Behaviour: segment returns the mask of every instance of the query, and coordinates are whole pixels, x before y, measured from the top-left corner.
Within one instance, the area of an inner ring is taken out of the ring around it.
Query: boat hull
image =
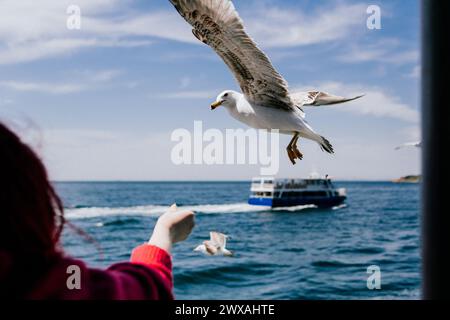
[[[273,208],[280,207],[289,207],[303,205],[315,205],[321,208],[327,208],[337,206],[341,204],[345,201],[346,197],[344,196],[334,196],[336,197],[331,197],[321,198],[313,197],[291,198],[266,198],[250,197],[248,201],[249,204],[252,205],[269,206]]]

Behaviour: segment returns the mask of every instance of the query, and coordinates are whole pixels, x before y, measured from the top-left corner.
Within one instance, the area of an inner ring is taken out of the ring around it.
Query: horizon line
[[[170,180],[157,180],[159,179],[152,180],[114,179],[101,180],[65,179],[59,180],[51,180],[51,182],[56,183],[81,183],[79,182],[88,183],[90,182],[95,183],[138,183],[161,182],[250,182],[253,180],[249,179],[202,179],[194,180],[190,179]],[[392,180],[397,178],[387,179],[353,179],[330,179],[334,181],[351,182],[392,182]],[[280,179],[291,179],[281,177]],[[294,179],[299,179],[297,178],[291,178]]]

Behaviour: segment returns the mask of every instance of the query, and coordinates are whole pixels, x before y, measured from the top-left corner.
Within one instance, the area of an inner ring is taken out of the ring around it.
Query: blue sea
[[[101,249],[68,228],[64,231],[63,242],[66,252],[85,261],[89,266],[103,268],[117,262],[128,260],[131,250],[136,246],[147,241],[158,216],[175,201],[179,207],[196,211],[196,226],[188,240],[175,246],[173,251],[175,295],[177,299],[420,299],[420,271],[419,184],[396,184],[389,182],[336,182],[336,186],[347,188],[348,198],[345,205],[329,209],[301,207],[272,210],[246,204],[251,182],[59,182],[57,188],[64,201],[68,219],[96,239]],[[209,257],[193,251],[194,247],[208,238],[212,229],[231,235],[227,247],[235,253],[233,257]],[[367,267],[377,265],[381,272],[381,290],[367,289]]]

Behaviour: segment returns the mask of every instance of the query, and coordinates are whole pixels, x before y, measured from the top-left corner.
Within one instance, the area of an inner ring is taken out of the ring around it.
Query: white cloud
[[[401,64],[416,63],[420,60],[420,54],[418,49],[405,49],[401,47],[401,43],[396,39],[388,38],[390,39],[385,39],[372,43],[362,45],[356,43],[349,45],[349,48],[342,54],[337,57],[337,60],[348,63],[357,63],[373,61],[401,65]]]
[[[242,14],[248,32],[252,36],[260,43],[264,46],[271,47],[289,47],[315,44],[343,39],[353,35],[358,26],[365,26],[366,12],[366,6],[362,4],[341,4],[331,7],[323,7],[319,10],[312,12],[303,11],[297,8],[294,10],[263,6]]]
[[[302,86],[298,91],[306,91],[312,89],[326,91],[335,94],[345,96],[353,96],[361,94],[365,94],[365,96],[357,100],[345,104],[333,106],[332,108],[338,108],[342,111],[384,118],[390,118],[412,123],[417,123],[419,120],[419,112],[406,104],[401,102],[400,98],[377,87],[364,86],[360,85],[349,85],[337,82],[326,82],[317,85],[315,88]]]
[[[0,86],[7,89],[22,92],[32,92],[52,94],[67,94],[79,92],[94,88],[99,85],[111,81],[121,74],[121,70],[110,69],[112,70],[84,70],[77,73],[82,77],[78,79],[78,83],[44,82],[32,82],[9,80],[0,80]]]
[[[175,10],[171,11],[166,11],[152,12],[144,14],[136,14],[124,16],[119,19],[91,18],[85,19],[84,29],[88,32],[101,35],[112,35],[115,37],[140,36],[147,36],[200,44],[199,41],[192,35],[190,26],[177,14]]]
[[[0,49],[0,64],[7,64],[25,62],[70,53],[84,48],[97,47],[124,47],[145,46],[154,43],[148,39],[135,39],[136,37],[147,36],[165,38],[174,40],[196,42],[185,23],[174,10],[165,12],[153,12],[145,14],[130,11],[127,7],[130,1],[106,0],[79,0],[75,3],[81,8],[81,30],[69,30],[66,26],[67,15],[65,10],[72,2],[64,0],[60,1],[42,0],[38,2],[30,0],[5,0],[0,2],[0,11],[2,15],[0,22],[0,43],[4,44]],[[170,25],[170,28],[164,28],[165,25]]]
[[[34,82],[30,82],[8,81],[0,81],[0,86],[10,89],[18,91],[27,92],[35,92],[55,94],[64,94],[78,92],[83,90],[86,88],[82,85],[74,84],[62,84],[39,82],[40,83]]]
[[[45,39],[33,41],[28,41],[24,43],[13,44],[4,49],[0,49],[0,64],[8,64],[26,62],[72,53],[82,49],[97,47],[131,47],[146,46],[151,44],[151,41],[138,41],[114,39],[99,39],[90,37],[92,38],[81,38],[53,39],[47,40]]]
[[[77,49],[96,46],[97,42],[93,39],[53,39],[49,40],[29,41],[22,43],[9,43],[6,48],[0,49],[0,64],[7,64],[31,61],[43,58],[50,57],[71,52]]]
[[[144,46],[153,43],[148,37],[175,40],[189,43],[200,44],[192,35],[191,28],[179,15],[167,0],[167,9],[145,13],[131,10],[130,1],[108,0],[79,0],[75,3],[81,8],[81,30],[67,30],[66,25],[67,16],[66,9],[72,3],[68,0],[53,1],[49,0],[34,1],[30,0],[5,0],[0,2],[0,11],[2,15],[0,22],[0,43],[4,44],[0,49],[0,64],[20,63],[74,52],[78,50],[100,46],[111,47]],[[312,12],[265,6],[255,2],[251,10],[241,10],[246,27],[251,35],[264,47],[289,47],[314,44],[345,39],[354,34],[355,27],[365,24],[365,6],[361,4],[339,4],[335,6],[328,6]]]

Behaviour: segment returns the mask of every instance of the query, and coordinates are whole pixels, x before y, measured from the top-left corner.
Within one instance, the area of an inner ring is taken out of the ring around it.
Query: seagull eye
[[[228,93],[225,93],[223,96],[223,97],[227,97],[228,95]]]

